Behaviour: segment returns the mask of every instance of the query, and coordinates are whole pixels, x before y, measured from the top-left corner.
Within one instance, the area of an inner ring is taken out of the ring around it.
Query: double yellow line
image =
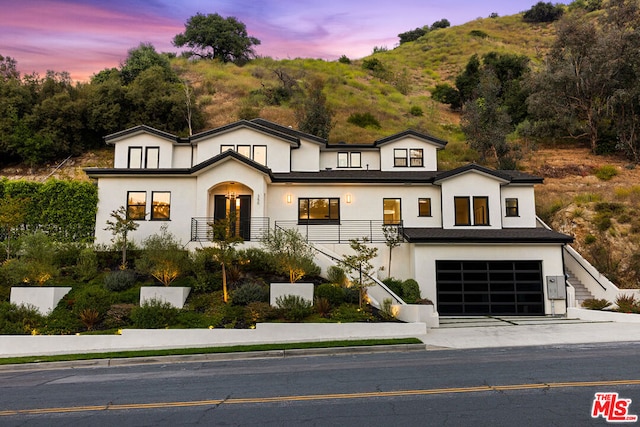
[[[1,410],[0,416],[27,415],[115,410],[150,409],[181,407],[214,406],[225,404],[248,404],[327,400],[411,396],[462,393],[540,389],[586,387],[605,387],[629,385],[640,385],[640,379],[634,380],[621,380],[545,383],[490,386],[486,385],[471,387],[389,391],[383,392],[369,392],[309,395],[244,398],[219,399],[179,402],[166,402],[123,404],[113,404],[89,406],[79,406],[52,408]]]

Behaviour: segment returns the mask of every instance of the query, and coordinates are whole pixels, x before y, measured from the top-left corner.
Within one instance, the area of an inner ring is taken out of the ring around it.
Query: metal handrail
[[[246,241],[256,241],[261,239],[268,231],[270,227],[270,219],[267,217],[254,217],[244,220],[238,220],[233,226],[238,229],[234,231]],[[213,238],[213,226],[217,218],[212,217],[191,217],[191,241],[211,241]]]
[[[402,235],[403,225],[401,221],[399,224],[387,224],[382,220],[344,220],[333,222],[328,221],[325,223],[309,223],[304,221],[290,220],[278,220],[274,222],[274,226],[282,229],[296,229],[307,241],[317,243],[348,243],[354,239],[361,239],[366,238],[369,242],[376,243],[386,242],[384,231],[385,227],[396,227],[398,234]]]

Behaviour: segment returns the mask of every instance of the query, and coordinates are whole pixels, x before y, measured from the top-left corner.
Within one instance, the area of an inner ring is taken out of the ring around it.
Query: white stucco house
[[[535,213],[534,185],[542,183],[542,179],[519,171],[497,171],[473,164],[444,172],[437,171],[437,151],[445,148],[447,142],[410,130],[366,144],[330,144],[325,140],[261,119],[240,121],[184,139],[143,125],[106,136],[106,142],[115,146],[114,168],[88,168],[85,173],[97,180],[99,199],[95,236],[96,243],[109,244],[112,236],[103,228],[111,212],[124,204],[130,217],[140,222],[132,237],[139,242],[168,223],[170,231],[191,248],[206,244],[211,221],[235,214],[235,231],[249,244],[255,244],[269,227],[296,228],[316,247],[338,256],[348,250],[349,239],[367,237],[379,248],[378,264],[386,267],[388,255],[382,230],[384,225],[396,226],[406,242],[394,250],[390,275],[400,279],[416,278],[423,297],[432,299],[440,315],[534,315],[565,313],[563,247],[574,240],[569,236],[538,226]]]

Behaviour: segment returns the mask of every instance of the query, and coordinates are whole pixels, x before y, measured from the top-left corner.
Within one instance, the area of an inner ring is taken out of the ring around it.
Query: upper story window
[[[257,145],[253,147],[253,159],[255,162],[265,166],[267,165],[267,146],[266,146]]]
[[[397,167],[406,167],[407,165],[407,149],[394,149],[394,166]]]
[[[304,224],[323,223],[338,223],[340,219],[339,198],[301,198],[298,200],[299,208],[299,222]]]
[[[462,226],[472,225],[481,226],[489,226],[488,197],[481,196],[483,197],[473,197],[473,210],[471,210],[471,199],[468,197],[454,197],[455,219],[455,225]],[[471,222],[473,218],[473,223]]]
[[[146,147],[145,154],[145,168],[159,168],[159,147]]]
[[[237,148],[237,152],[240,154],[245,156],[246,157],[251,158],[251,146],[249,145],[238,145]]]
[[[170,206],[171,192],[158,192],[154,191],[152,194],[151,220],[170,220]]]
[[[431,211],[431,199],[429,198],[419,198],[418,201],[418,216],[423,217],[428,217],[432,216]]]
[[[383,220],[385,225],[391,225],[400,224],[401,220],[401,199],[397,198],[383,198]]]
[[[146,192],[134,191],[129,191],[127,194],[127,218],[134,220],[144,220],[146,213]]]
[[[361,168],[361,152],[338,152],[338,168]]]
[[[142,168],[142,159],[143,151],[142,147],[129,147],[128,156],[128,168]]]
[[[224,153],[226,151],[233,150],[231,151],[235,150],[235,146],[233,145],[221,145],[220,153]]]
[[[410,149],[410,166],[413,167],[422,167],[423,165],[423,149]]]
[[[518,217],[519,215],[518,200],[517,198],[507,198],[505,201],[506,212],[506,216],[509,217]]]

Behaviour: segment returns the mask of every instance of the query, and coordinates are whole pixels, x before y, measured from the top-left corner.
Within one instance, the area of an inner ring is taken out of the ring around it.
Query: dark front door
[[[250,240],[251,195],[241,195],[234,197],[228,197],[224,195],[214,195],[214,219],[216,223],[222,223],[226,224],[226,234],[240,237],[246,241]]]
[[[437,261],[436,265],[438,313],[442,315],[544,315],[544,300],[542,276],[542,266],[540,261]]]

